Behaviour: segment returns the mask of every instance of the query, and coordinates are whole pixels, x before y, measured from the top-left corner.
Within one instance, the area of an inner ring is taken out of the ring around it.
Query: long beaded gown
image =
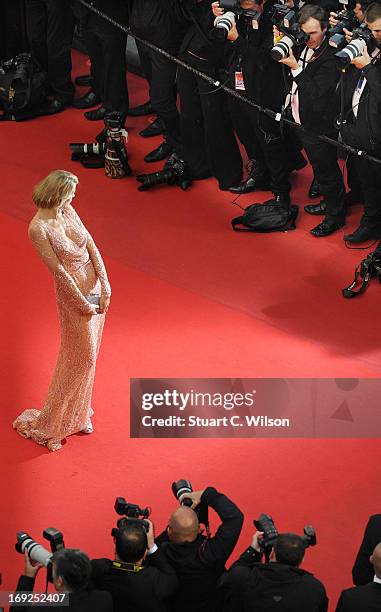
[[[65,204],[62,210],[65,228],[66,237],[52,225],[42,219],[34,218],[29,227],[29,235],[34,246],[42,259],[54,276],[58,311],[61,330],[61,344],[57,362],[44,407],[40,410],[34,409],[25,410],[14,422],[13,426],[21,435],[47,447],[52,451],[61,448],[61,442],[65,437],[79,432],[85,428],[92,413],[91,400],[97,356],[99,351],[105,318],[104,314],[90,314],[94,308],[84,296],[93,294],[111,296],[111,290],[102,258],[91,236],[70,204]]]

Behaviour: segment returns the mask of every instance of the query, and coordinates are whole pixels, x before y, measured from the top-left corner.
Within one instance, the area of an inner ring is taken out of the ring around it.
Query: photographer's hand
[[[212,7],[212,11],[215,17],[217,17],[223,15],[225,11],[224,9],[219,7],[219,2],[217,1],[218,2],[213,2],[211,6]]]
[[[145,519],[146,521],[149,525],[149,529],[147,533],[147,547],[149,551],[154,545],[155,543],[154,527],[153,523],[149,519]]]
[[[227,39],[230,41],[236,41],[239,36],[239,34],[235,23],[232,28],[230,30],[228,34]]]
[[[279,63],[281,63],[287,66],[292,70],[296,70],[300,67],[293,53],[291,48],[290,51],[289,56],[281,60],[279,60]]]
[[[371,59],[368,52],[366,48],[365,48],[361,56],[357,57],[350,62],[357,68],[361,70],[363,68],[371,63]]]
[[[43,564],[37,562],[31,561],[27,552],[26,550],[25,552],[25,568],[24,575],[31,578],[35,578],[38,572],[43,566]]]
[[[339,22],[339,21],[337,18],[337,13],[333,12],[330,12],[329,21],[329,23],[331,27],[335,27]]]
[[[251,547],[257,551],[257,552],[261,552],[260,542],[263,538],[264,534],[264,532],[260,532],[258,531],[254,533],[252,540]]]
[[[192,500],[192,504],[191,508],[194,509],[200,504],[202,495],[204,493],[204,490],[194,491],[190,493],[185,493],[179,498],[180,504],[183,498],[187,498]]]
[[[346,40],[349,44],[351,42],[353,35],[353,33],[349,30],[345,28],[343,28],[343,31],[345,35]]]

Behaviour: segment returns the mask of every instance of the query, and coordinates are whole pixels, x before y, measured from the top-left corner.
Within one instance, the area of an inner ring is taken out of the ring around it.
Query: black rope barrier
[[[217,80],[205,74],[168,52],[133,33],[130,28],[119,23],[109,16],[101,11],[85,0],[76,0],[81,4],[125,33],[152,50],[158,53],[207,82],[215,88],[223,91],[260,112],[265,114],[277,122],[282,122],[293,128],[315,137],[337,148],[342,149],[353,155],[361,157],[367,160],[381,165],[381,159],[375,157],[364,151],[324,135],[313,134],[307,130],[300,124],[293,121],[284,116],[281,112],[276,112],[270,109],[263,107],[246,97]]]

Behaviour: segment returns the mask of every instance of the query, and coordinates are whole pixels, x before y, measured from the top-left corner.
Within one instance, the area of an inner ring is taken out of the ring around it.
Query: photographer
[[[381,544],[377,544],[370,557],[369,562],[372,568],[372,581],[367,584],[344,590],[341,594],[336,608],[336,612],[357,612],[359,609],[362,612],[372,612],[381,609]]]
[[[84,33],[87,51],[91,62],[91,73],[93,77],[91,96],[97,101],[103,101],[102,105],[95,109],[86,112],[85,117],[90,121],[102,120],[106,113],[119,112],[123,118],[123,124],[128,111],[129,101],[126,79],[126,53],[127,35],[122,31],[89,9],[82,9],[84,14],[83,21]],[[91,0],[90,4],[123,25],[128,24],[128,0]]]
[[[169,609],[167,605],[168,598],[173,595],[178,585],[176,574],[154,542],[154,534],[152,522],[146,519],[145,521],[126,519],[125,525],[117,529],[114,537],[115,545],[115,557],[114,561],[107,559],[96,559],[91,561],[92,572],[91,577],[92,583],[98,588],[108,591],[111,595],[113,600],[114,612],[124,612],[129,609],[138,612],[165,612]],[[144,525],[149,525],[147,533]]]
[[[165,159],[180,144],[180,123],[176,100],[176,64],[138,41],[136,41],[143,72],[150,86],[150,96],[152,108],[164,125],[164,141],[160,146],[145,157],[145,162],[155,162]],[[183,18],[177,0],[134,0],[132,4],[130,23],[132,31],[141,38],[175,55],[177,54],[182,32],[184,28]],[[145,132],[147,136],[150,125]]]
[[[294,56],[293,49],[289,48],[288,56],[279,61],[291,69],[292,87],[286,103],[291,110],[294,121],[301,124],[309,133],[302,131],[298,132],[301,141],[312,167],[325,201],[325,216],[322,222],[311,230],[312,235],[319,237],[328,236],[343,226],[345,222],[345,208],[344,204],[345,190],[342,174],[338,164],[336,148],[318,138],[318,134],[323,134],[336,139],[335,122],[338,112],[335,102],[337,98],[336,89],[339,78],[339,68],[338,61],[334,55],[335,50],[329,46],[326,36],[328,21],[324,9],[314,5],[305,5],[298,14],[298,23],[301,31],[305,34],[307,41],[300,49],[299,60]]]
[[[163,553],[176,571],[180,585],[179,589],[171,600],[171,611],[176,612],[212,612],[219,609],[216,588],[216,584],[224,569],[225,564],[232,552],[240,534],[243,521],[243,515],[236,505],[225,496],[211,486],[202,491],[194,491],[183,496],[180,501],[185,497],[191,500],[193,507],[181,506],[171,515],[167,529],[157,539],[157,543]],[[198,517],[195,510],[204,515],[209,507],[217,513],[222,522],[213,538],[202,534]]]
[[[344,93],[345,121],[341,131],[343,142],[356,148],[367,152],[377,158],[381,158],[381,124],[380,120],[381,78],[380,48],[381,44],[381,4],[375,2],[366,9],[365,16],[365,22],[371,32],[365,30],[365,39],[361,36],[351,43],[355,51],[350,55],[352,67],[348,71],[344,79]],[[381,186],[381,174],[379,165],[370,162],[360,156],[356,156],[355,163],[364,196],[364,212],[359,227],[351,234],[344,236],[345,240],[352,243],[359,243],[372,239],[379,239],[381,231],[381,207],[379,197]]]
[[[263,4],[245,1],[240,3],[242,8],[258,11],[258,27],[254,28],[251,20],[243,16],[229,34],[230,50],[233,55],[230,66],[231,79],[236,89],[241,88],[237,80],[240,74],[243,79],[243,88],[249,98],[259,105],[278,112],[282,106],[286,93],[282,67],[273,61],[270,54],[273,42],[272,20],[274,1],[269,0]],[[230,104],[233,120],[239,137],[253,162],[248,179],[230,189],[234,193],[246,193],[255,189],[271,189],[275,199],[266,203],[279,203],[288,207],[290,203],[290,186],[289,177],[292,164],[290,160],[279,122],[243,103],[238,103],[234,100]],[[215,2],[213,6],[214,14],[218,15],[222,11]]]
[[[88,586],[91,570],[90,560],[85,553],[79,550],[64,548],[55,552],[51,557],[53,583],[57,593],[69,593],[69,604],[68,609],[74,612],[113,612],[111,595],[103,591],[88,590]],[[26,551],[25,553],[25,568],[24,573],[19,579],[16,591],[33,592],[36,575],[43,566],[39,563],[31,561]],[[9,609],[13,612],[26,612],[30,608],[23,606],[13,606]],[[58,606],[34,606],[32,610],[54,610]]]
[[[208,178],[211,174],[217,179],[221,190],[225,190],[241,181],[242,175],[242,163],[238,145],[235,138],[227,108],[226,96],[219,88],[210,84],[194,73],[181,67],[178,71],[178,88],[181,109],[180,120],[182,147],[182,155],[189,167],[191,178],[196,179]],[[212,13],[210,0],[179,0],[183,15],[187,23],[187,28],[179,52],[179,58],[197,70],[219,81],[221,69],[224,65],[224,54],[226,47],[226,39],[216,38],[213,26],[214,17]]]
[[[292,610],[292,612],[326,612],[328,608],[328,601],[323,584],[310,573],[300,568],[305,552],[305,546],[301,537],[295,534],[289,533],[279,534],[271,551],[269,563],[261,563],[262,553],[260,543],[263,536],[263,532],[255,532],[251,544],[221,579],[218,586],[223,598],[223,612],[264,612],[278,606],[279,610]]]
[[[379,542],[381,542],[381,514],[375,514],[370,517],[366,526],[362,542],[358,551],[352,571],[353,583],[356,585],[364,585],[372,581],[374,577],[374,570],[370,561],[370,557],[373,551]]]

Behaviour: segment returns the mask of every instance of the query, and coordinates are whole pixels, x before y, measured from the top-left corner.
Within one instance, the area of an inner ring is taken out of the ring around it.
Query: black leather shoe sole
[[[76,108],[79,109],[85,109],[93,107],[99,105],[101,101],[96,95],[94,92],[90,91],[87,95],[74,101],[72,105]]]
[[[99,108],[92,111],[88,111],[84,113],[85,118],[90,121],[94,121],[103,120],[105,116],[106,112],[106,111],[105,107],[101,106]]]
[[[315,205],[313,204],[312,204],[304,206],[304,210],[309,214],[314,215],[325,215],[326,213],[326,206],[324,201],[323,201]]]
[[[162,122],[158,119],[152,123],[144,129],[143,130],[139,132],[139,135],[145,138],[151,137],[159,135],[163,133],[163,126]]]
[[[310,231],[310,232],[313,236],[318,237],[323,237],[328,236],[330,235],[344,226],[344,222],[339,224],[340,223],[327,223],[323,222],[311,230]]]
[[[164,141],[160,146],[148,154],[144,158],[145,163],[151,163],[161,161],[165,159],[170,156],[173,151],[173,147]]]

